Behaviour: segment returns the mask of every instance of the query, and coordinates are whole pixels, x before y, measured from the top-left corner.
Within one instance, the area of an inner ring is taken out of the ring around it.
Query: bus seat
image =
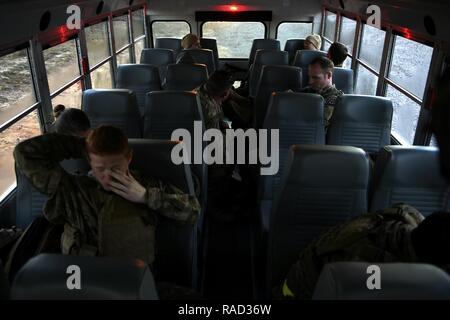
[[[266,274],[266,296],[269,297],[271,289],[276,285],[281,284],[290,267],[296,260],[300,252],[316,237],[325,230],[342,222],[367,212],[367,193],[369,178],[369,159],[365,152],[361,149],[353,147],[308,145],[295,145],[291,148],[279,188],[275,197],[272,211],[270,224]]]
[[[158,48],[146,48],[141,51],[140,62],[142,64],[149,64],[158,67],[160,78],[161,83],[163,83],[166,76],[167,65],[175,62],[174,55],[174,51],[170,49]]]
[[[316,58],[320,56],[324,56],[325,57],[327,56],[327,52],[323,51],[309,50],[298,50],[295,55],[293,63],[293,66],[301,67],[302,71],[302,83],[305,87],[308,85],[309,81],[309,70],[308,68],[310,63]]]
[[[192,91],[204,83],[208,78],[208,73],[206,65],[202,64],[187,64],[181,63],[179,64],[171,64],[167,66],[167,72],[166,81],[163,87],[165,91],[167,90]]]
[[[152,274],[148,266],[143,261],[103,257],[93,257],[50,254],[40,254],[27,262],[20,270],[14,280],[11,291],[11,298],[15,300],[130,300],[157,300],[158,296]],[[76,277],[78,271],[80,276],[79,284],[81,289],[71,289],[67,286],[77,284]],[[72,282],[70,277],[75,277]]]
[[[219,57],[218,52],[217,43],[216,39],[208,38],[200,38],[200,40],[201,48],[205,49],[209,49],[213,51],[215,65],[216,69],[219,69],[220,68],[219,61]]]
[[[275,66],[269,65],[263,67],[259,81],[254,102],[254,122],[255,128],[261,128],[265,118],[267,109],[272,92],[277,92],[290,90],[295,91],[299,91],[302,86],[301,78],[302,76],[302,72],[300,68],[289,66]]]
[[[175,61],[177,55],[179,54],[182,49],[181,43],[181,39],[175,38],[156,38],[155,40],[155,44],[154,48],[158,48],[169,49],[173,50],[173,57]]]
[[[156,231],[156,241],[154,270],[156,280],[161,281],[169,282],[185,286],[196,288],[197,284],[197,224],[192,225],[180,223],[160,216],[158,216],[158,225]],[[145,175],[152,176],[172,184],[186,193],[193,195],[195,193],[190,164],[175,165],[171,159],[171,152],[173,148],[178,142],[165,140],[133,139],[128,140],[133,150],[133,159],[129,167],[136,170]]]
[[[259,199],[262,227],[263,232],[268,233],[270,213],[273,197],[279,188],[279,183],[285,167],[291,145],[298,144],[305,145],[316,144],[325,145],[325,135],[323,113],[324,103],[323,98],[319,95],[301,93],[285,92],[279,92],[272,95],[263,129],[279,129],[279,171],[274,175],[260,176],[259,189]]]
[[[142,121],[137,101],[136,96],[131,90],[125,89],[90,89],[83,92],[83,111],[85,111],[91,122],[92,127],[94,128],[102,124],[107,124],[115,126],[123,130],[128,138],[140,138],[142,135]]]
[[[304,48],[304,40],[306,39],[290,39],[288,40],[287,40],[284,47],[284,51],[287,51],[289,55],[289,64],[292,64],[295,57],[296,52],[299,50],[303,50]]]
[[[336,87],[337,89],[341,90],[345,94],[353,94],[353,70],[344,68],[335,67],[333,71],[333,83]]]
[[[188,52],[195,62],[196,63],[205,64],[207,67],[208,73],[209,75],[213,73],[216,69],[215,63],[214,62],[214,58],[213,51],[209,49],[184,49],[180,52]]]
[[[361,148],[372,155],[376,155],[380,148],[390,144],[391,122],[392,122],[393,108],[391,100],[385,97],[357,95],[343,95],[339,100],[333,112],[327,134],[327,144],[353,146]]]
[[[280,44],[279,40],[271,39],[254,39],[252,43],[252,45],[249,58],[249,68],[253,63],[256,53],[257,49],[262,49],[280,51]]]
[[[195,145],[194,138],[194,121],[199,121],[202,123],[201,134],[203,136],[204,127],[203,122],[203,115],[200,103],[197,94],[193,92],[181,91],[161,91],[147,94],[146,110],[144,117],[144,132],[143,137],[153,139],[164,139],[171,140],[171,135],[174,130],[182,128],[187,130],[191,135],[191,161],[193,162],[194,149]],[[192,164],[192,169],[200,183],[200,193],[199,200],[202,207],[202,212],[206,207],[207,185],[207,167],[202,158],[201,164]],[[203,222],[204,214],[199,220],[199,230],[203,230]],[[205,144],[202,144],[202,153]]]
[[[373,175],[372,194],[370,211],[375,212],[378,210],[387,208],[396,203],[402,202],[411,205],[421,212],[425,217],[436,211],[450,211],[450,189],[448,183],[441,173],[440,169],[439,150],[434,147],[412,146],[385,146],[380,152],[376,160]]]
[[[369,290],[367,284],[368,278],[371,274],[367,271],[369,266],[374,263],[358,262],[338,262],[325,265],[317,282],[313,296],[313,300],[435,300],[450,299],[450,276],[441,269],[435,266],[427,264],[411,263],[375,263],[380,272],[381,286],[380,290],[375,289]]]
[[[161,90],[161,85],[158,68],[152,65],[138,64],[124,64],[117,67],[117,81],[116,88],[129,89],[135,93],[139,109],[142,115],[145,105],[145,97],[147,92]]]
[[[262,71],[262,67],[265,65],[288,65],[288,53],[284,51],[276,51],[272,50],[258,49],[255,55],[254,62],[250,69],[249,91],[249,95],[253,97],[255,96],[259,79]]]

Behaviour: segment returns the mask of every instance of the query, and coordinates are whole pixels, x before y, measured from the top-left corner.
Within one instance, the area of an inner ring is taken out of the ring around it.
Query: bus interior
[[[437,143],[431,129],[431,110],[436,97],[436,87],[440,77],[449,67],[450,47],[449,1],[440,0],[278,0],[222,0],[78,0],[18,0],[0,2],[0,174],[0,227],[26,229],[41,216],[47,198],[35,190],[14,165],[13,149],[19,142],[55,130],[53,108],[59,104],[84,110],[94,126],[104,123],[120,122],[134,150],[135,166],[173,182],[193,194],[192,171],[200,180],[198,197],[201,205],[201,216],[194,226],[174,226],[161,221],[160,248],[160,271],[154,281],[165,281],[192,288],[206,299],[271,299],[273,287],[280,285],[301,250],[324,230],[366,212],[374,212],[399,202],[405,202],[415,207],[425,216],[435,211],[450,209],[450,194],[447,181],[440,173]],[[219,221],[208,212],[207,164],[174,164],[170,160],[172,126],[191,128],[194,120],[201,121],[194,89],[216,70],[231,70],[235,77],[234,87],[239,88],[248,79],[249,93],[258,114],[254,128],[279,129],[279,171],[273,176],[259,174],[259,165],[249,166],[250,177],[243,186],[235,180],[236,189],[244,190],[242,197],[230,199],[226,210],[234,210],[233,222]],[[38,244],[31,243],[27,259],[35,259],[15,282],[17,298],[70,297],[63,289],[67,273],[53,277],[63,265],[77,264],[93,273],[84,287],[97,286],[120,273],[125,279],[105,286],[120,298],[142,298],[137,292],[149,275],[134,275],[133,265],[120,261],[92,263],[89,259],[50,254],[35,256]],[[290,95],[281,91],[308,86],[307,66],[315,56],[325,55],[333,42],[340,42],[349,49],[343,67],[335,68],[334,85],[343,92],[348,109],[336,112],[326,133],[318,105],[324,106],[321,100]],[[182,38],[189,33],[197,34],[202,46],[201,69],[183,69],[175,64]],[[422,290],[421,285],[437,288],[436,277],[429,276],[429,281],[396,290],[402,299]],[[321,47],[311,56],[303,47],[305,38],[312,34],[321,35]],[[136,97],[133,107],[140,110],[140,117],[134,118],[124,110],[130,107],[129,94]],[[367,273],[364,265],[363,275],[353,277],[365,284]],[[341,265],[344,274],[361,272]],[[301,74],[295,85],[289,72]],[[446,295],[449,299],[450,281],[445,278]],[[290,101],[309,108],[290,108]],[[13,262],[19,270],[28,260]],[[400,280],[409,275],[393,270]],[[263,51],[277,53],[264,60]],[[5,286],[14,286],[11,273]],[[417,271],[405,264],[404,268],[413,274]],[[363,293],[352,297],[373,298]],[[8,256],[2,251],[2,265]],[[123,283],[129,275],[129,285]]]

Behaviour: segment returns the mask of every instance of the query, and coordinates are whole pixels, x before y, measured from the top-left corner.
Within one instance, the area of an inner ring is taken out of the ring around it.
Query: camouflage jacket
[[[417,260],[410,238],[410,233],[424,218],[417,210],[407,205],[399,204],[375,214],[368,213],[330,229],[312,242],[300,253],[299,259],[291,268],[281,288],[276,289],[275,295],[280,295],[284,298],[311,299],[314,291],[315,286],[324,265],[331,262],[348,261],[381,262],[413,262]]]
[[[335,85],[331,85],[323,88],[319,91],[309,86],[302,89],[301,92],[308,93],[313,93],[321,95],[324,99],[324,118],[326,126],[328,126],[335,107],[339,99],[343,94],[343,92],[335,87]]]
[[[213,128],[221,130],[223,128],[224,116],[222,108],[220,104],[212,97],[211,97],[206,89],[205,85],[202,85],[196,90],[200,100],[201,105],[204,118],[205,129],[209,129]]]
[[[72,175],[66,172],[60,165],[60,160],[72,158],[81,158],[86,156],[85,142],[83,138],[61,135],[52,133],[33,138],[19,143],[14,150],[14,155],[17,166],[30,181],[36,189],[50,197],[44,208],[44,215],[51,223],[64,224],[64,230],[61,241],[62,250],[63,254],[113,256],[133,258],[139,258],[150,264],[154,261],[154,237],[157,214],[183,222],[194,223],[200,211],[200,205],[195,197],[185,194],[180,190],[173,186],[151,177],[144,177],[136,173],[132,174],[147,190],[147,201],[145,205],[131,202],[111,192],[105,191],[94,178],[84,175]]]

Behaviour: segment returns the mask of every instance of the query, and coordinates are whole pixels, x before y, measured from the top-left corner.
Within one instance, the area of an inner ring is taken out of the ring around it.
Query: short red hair
[[[129,146],[127,138],[123,131],[116,127],[109,125],[101,125],[88,133],[86,141],[86,146],[87,152],[102,156],[103,155],[115,155],[122,154],[126,157],[129,157],[131,154],[131,150]]]

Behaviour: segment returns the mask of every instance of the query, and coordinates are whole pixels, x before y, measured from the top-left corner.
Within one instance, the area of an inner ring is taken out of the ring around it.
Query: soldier
[[[445,212],[437,212],[432,214],[425,219],[417,210],[410,206],[403,204],[398,204],[375,214],[368,213],[332,228],[313,241],[301,252],[298,260],[291,268],[281,288],[275,288],[273,295],[287,299],[311,299],[316,283],[325,264],[339,261],[388,262],[418,262],[434,264],[446,268],[450,261],[450,237],[448,231],[450,227],[450,215]]]
[[[334,66],[332,61],[325,57],[321,56],[314,59],[309,66],[309,85],[301,90],[301,92],[308,93],[313,93],[321,95],[325,99],[324,108],[324,117],[326,125],[328,126],[334,109],[339,99],[343,94],[342,90],[338,90],[332,82],[333,70]]]
[[[196,198],[183,192],[175,187],[151,177],[145,177],[136,172],[130,172],[129,167],[132,157],[132,151],[123,132],[115,127],[105,125],[92,130],[86,138],[52,133],[36,137],[19,143],[14,150],[14,155],[17,166],[36,188],[49,197],[44,209],[44,216],[52,223],[65,225],[61,240],[62,254],[101,256],[111,256],[140,259],[151,265],[154,260],[154,238],[157,213],[181,222],[194,223],[200,211],[200,207]],[[59,164],[64,158],[88,158],[92,170],[89,175],[76,176],[67,173]]]
[[[343,44],[338,42],[334,42],[330,47],[328,51],[327,56],[333,63],[335,68],[336,67],[343,67],[344,62],[347,57],[348,51],[347,47]]]
[[[87,116],[82,110],[74,108],[67,108],[63,105],[60,104],[54,107],[54,115],[56,119],[54,124],[56,133],[85,137],[88,135],[91,128],[90,120]]]

